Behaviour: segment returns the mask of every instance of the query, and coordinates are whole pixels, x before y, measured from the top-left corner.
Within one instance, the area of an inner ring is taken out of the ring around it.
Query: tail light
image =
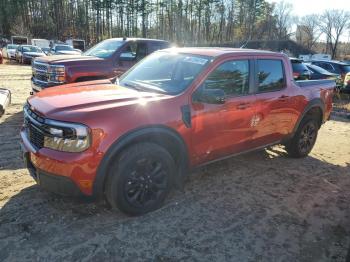
[[[298,79],[300,77],[300,73],[298,72],[293,72],[293,75],[294,79]]]

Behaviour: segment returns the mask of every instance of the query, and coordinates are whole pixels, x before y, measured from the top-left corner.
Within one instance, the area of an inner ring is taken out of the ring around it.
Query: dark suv
[[[294,80],[309,80],[311,77],[311,72],[303,62],[302,60],[294,58],[290,58],[290,60],[292,64],[293,74]]]
[[[341,90],[340,88],[341,92],[346,93],[350,93],[350,65],[346,63],[332,60],[328,61],[318,61],[314,60],[316,61],[311,61],[311,64],[313,64],[323,68],[328,71],[332,73],[338,74],[342,77],[341,78],[343,84]]]

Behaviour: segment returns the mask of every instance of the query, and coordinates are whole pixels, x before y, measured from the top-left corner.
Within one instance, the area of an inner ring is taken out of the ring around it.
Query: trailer
[[[67,44],[71,46],[75,49],[80,49],[78,50],[84,51],[85,49],[85,40],[77,39],[68,39],[67,41],[66,39],[66,44]]]
[[[28,38],[24,36],[11,36],[11,43],[14,44],[21,45],[28,44]]]
[[[31,39],[31,44],[40,48],[49,48],[50,46],[50,41],[46,39]]]

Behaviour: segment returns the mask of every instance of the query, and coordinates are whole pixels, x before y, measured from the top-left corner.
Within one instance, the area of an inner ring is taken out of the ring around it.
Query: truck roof
[[[127,37],[123,38],[110,38],[105,40],[110,40],[115,39],[113,40],[128,41],[134,41],[139,40],[148,41],[163,42],[169,42],[165,40],[156,39],[148,38],[138,38]]]
[[[173,48],[163,49],[169,51],[171,50],[175,52],[205,56],[216,57],[227,54],[231,54],[235,53],[244,55],[248,55],[253,53],[255,55],[272,54],[277,55],[282,57],[286,57],[286,55],[279,53],[269,51],[252,49],[237,48],[215,47],[187,47],[183,48]]]

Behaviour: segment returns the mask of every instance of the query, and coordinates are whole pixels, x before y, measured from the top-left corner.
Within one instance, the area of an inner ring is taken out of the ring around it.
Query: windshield
[[[37,52],[41,53],[43,51],[39,48],[34,46],[23,46],[23,52]]]
[[[149,91],[149,90],[157,92],[172,94],[177,94],[186,89],[209,62],[211,58],[204,56],[200,56],[188,54],[183,54],[160,51],[152,54],[143,60],[120,78],[119,84],[126,87]]]
[[[19,46],[17,45],[9,45],[8,44],[7,49],[15,49]]]
[[[67,45],[58,45],[54,48],[58,51],[74,51],[74,50],[71,46]]]
[[[307,65],[307,66],[311,71],[316,72],[322,74],[326,74],[326,75],[330,74],[330,72],[318,66],[314,65]]]
[[[109,39],[104,41],[103,41],[94,46],[85,52],[84,55],[93,56],[101,58],[107,58],[111,56],[115,51],[125,43],[124,41],[113,39]]]

